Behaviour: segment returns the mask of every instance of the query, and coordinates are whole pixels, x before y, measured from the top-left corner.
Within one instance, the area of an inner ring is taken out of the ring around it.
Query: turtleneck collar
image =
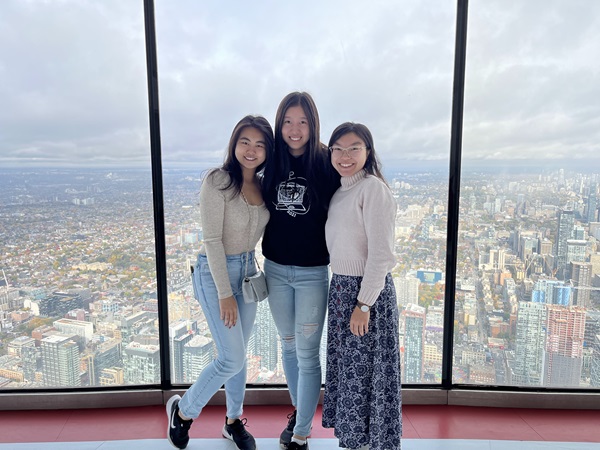
[[[351,176],[347,177],[341,177],[340,182],[341,180],[341,190],[346,190],[350,189],[357,184],[360,180],[364,179],[367,175],[366,171],[363,169]]]

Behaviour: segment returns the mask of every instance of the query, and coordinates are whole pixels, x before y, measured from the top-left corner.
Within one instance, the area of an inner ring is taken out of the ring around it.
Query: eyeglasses
[[[332,146],[334,147],[329,147],[331,154],[337,157],[341,157],[345,154],[351,157],[353,157],[359,154],[362,150],[366,149],[366,147],[362,146],[355,146],[347,148],[343,148],[338,146]]]

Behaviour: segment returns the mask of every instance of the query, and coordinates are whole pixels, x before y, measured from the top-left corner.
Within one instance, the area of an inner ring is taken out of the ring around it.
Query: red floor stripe
[[[600,442],[600,411],[580,410],[546,410],[424,405],[408,405],[403,407],[404,439],[466,439],[589,442]],[[165,437],[167,421],[164,405],[130,408],[36,411],[0,411],[0,443],[35,442],[61,442],[142,439],[160,439]],[[244,415],[248,420],[248,429],[256,438],[275,438],[287,424],[287,416],[292,407],[272,406],[246,406]],[[219,438],[224,421],[225,409],[222,405],[206,407],[200,418],[193,424],[190,434],[192,438]],[[319,406],[313,425],[312,438],[333,438],[333,431],[321,426],[321,410]]]

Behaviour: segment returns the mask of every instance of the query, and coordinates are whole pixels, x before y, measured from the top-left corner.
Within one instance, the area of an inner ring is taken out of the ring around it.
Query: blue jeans
[[[241,286],[244,276],[246,253],[238,255],[227,255],[227,268],[234,296],[238,306],[238,320],[235,326],[228,328],[220,318],[220,306],[216,287],[210,271],[206,255],[198,255],[192,278],[194,293],[202,308],[218,352],[217,358],[204,369],[195,382],[186,392],[179,403],[180,410],[184,416],[195,419],[199,416],[203,408],[218,390],[225,384],[227,412],[228,418],[239,418],[242,414],[246,383],[247,364],[246,355],[247,345],[251,335],[257,310],[257,303],[246,304],[243,299]],[[248,275],[256,273],[254,252],[250,252],[248,262]]]
[[[264,266],[269,292],[269,306],[281,340],[283,365],[292,402],[297,410],[296,424],[293,433],[300,436],[308,436],[319,399],[321,386],[321,367],[319,357],[320,344],[327,306],[328,284],[328,266],[305,267],[280,265],[265,258]]]

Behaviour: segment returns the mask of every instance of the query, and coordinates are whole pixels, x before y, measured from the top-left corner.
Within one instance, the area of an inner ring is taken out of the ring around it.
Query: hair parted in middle
[[[328,146],[332,147],[338,139],[347,134],[354,133],[364,142],[367,150],[367,156],[364,167],[366,173],[376,176],[386,183],[386,181],[380,169],[380,162],[375,151],[373,138],[371,132],[364,124],[351,122],[346,122],[336,127],[332,134]]]
[[[310,132],[310,135],[305,152],[302,156],[308,183],[313,187],[319,182],[318,175],[329,174],[327,148],[320,142],[320,122],[317,107],[311,95],[306,92],[295,91],[285,96],[280,103],[276,112],[275,127],[275,157],[267,163],[264,173],[264,197],[271,200],[275,186],[287,179],[290,167],[289,161],[291,157],[288,145],[284,142],[282,130],[286,112],[291,107],[297,106],[301,107],[307,119]],[[319,189],[309,189],[311,200],[318,204],[323,203],[323,199],[319,199]]]
[[[230,176],[230,182],[221,189],[226,190],[232,187],[236,195],[240,193],[242,188],[243,182],[242,168],[235,154],[236,145],[242,132],[245,128],[254,128],[263,134],[265,142],[265,161],[257,167],[256,172],[259,173],[274,156],[274,136],[272,128],[270,124],[263,116],[257,115],[247,115],[240,120],[235,126],[231,135],[225,160],[223,164],[219,169],[227,172]],[[216,172],[212,171],[209,176]]]

